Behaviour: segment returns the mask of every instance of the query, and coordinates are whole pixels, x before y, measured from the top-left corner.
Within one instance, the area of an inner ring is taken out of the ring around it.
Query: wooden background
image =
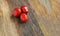
[[[0,0],[0,36],[60,36],[60,0]],[[19,19],[20,18],[16,18],[12,16],[12,12],[14,8],[19,7],[20,9],[21,5],[26,5],[29,9],[29,15],[28,13],[29,21],[26,23],[21,23]]]

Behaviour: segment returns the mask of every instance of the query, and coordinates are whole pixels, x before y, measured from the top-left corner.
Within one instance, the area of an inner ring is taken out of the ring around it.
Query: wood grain
[[[60,36],[60,0],[0,0],[0,36]],[[25,5],[29,8],[29,12],[28,15],[29,21],[26,23],[21,23],[19,18],[14,18],[16,17],[12,16],[13,9],[17,7],[19,7],[20,9],[21,5]]]

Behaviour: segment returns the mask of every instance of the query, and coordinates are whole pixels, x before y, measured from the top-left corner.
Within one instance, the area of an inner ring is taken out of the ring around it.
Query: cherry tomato
[[[20,16],[20,20],[23,22],[27,22],[28,20],[28,16],[24,13],[23,12]]]
[[[13,12],[13,16],[17,17],[20,16],[21,12],[21,9],[19,8],[15,8]]]
[[[21,9],[23,13],[27,14],[28,12],[28,7],[24,5],[25,6],[21,6]]]

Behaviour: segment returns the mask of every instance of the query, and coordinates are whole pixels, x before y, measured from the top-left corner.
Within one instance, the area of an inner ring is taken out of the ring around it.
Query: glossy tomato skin
[[[17,17],[20,16],[21,12],[22,12],[20,8],[15,8],[13,12],[13,16]]]
[[[28,7],[24,5],[25,6],[21,6],[21,9],[23,13],[27,14],[28,12]]]
[[[23,22],[27,22],[28,20],[28,16],[24,13],[23,12],[20,16],[20,20]]]

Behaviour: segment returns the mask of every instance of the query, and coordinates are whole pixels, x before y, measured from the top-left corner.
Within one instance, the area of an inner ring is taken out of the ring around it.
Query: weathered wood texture
[[[0,36],[60,36],[60,0],[0,0]],[[21,5],[26,5],[29,9],[29,15],[28,13],[29,21],[26,23],[21,23],[19,19],[20,18],[16,18],[12,16],[12,12],[14,8],[19,7],[20,9]]]

